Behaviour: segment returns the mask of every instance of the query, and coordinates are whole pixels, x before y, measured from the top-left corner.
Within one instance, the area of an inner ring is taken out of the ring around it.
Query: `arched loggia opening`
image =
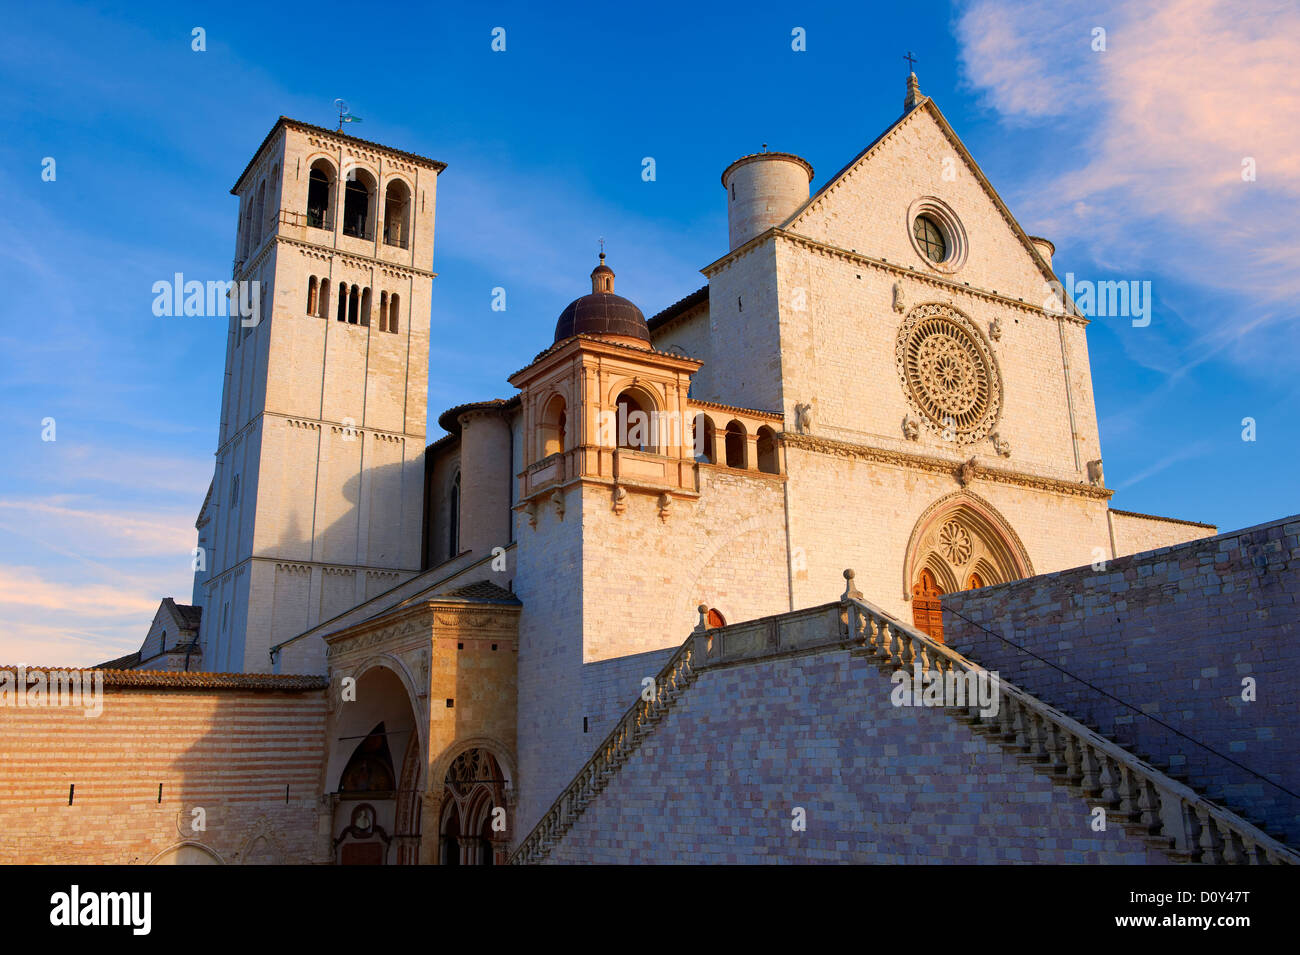
[[[726,465],[731,468],[743,469],[747,467],[746,453],[748,437],[744,425],[733,419],[726,427],[725,443]]]
[[[327,776],[334,805],[332,832],[335,861],[339,864],[412,864],[418,860],[419,836],[419,792],[423,784],[423,751],[408,683],[397,671],[401,664],[383,662],[369,667],[356,678],[355,698],[341,705],[332,724],[332,736]]]
[[[778,453],[775,433],[771,427],[763,426],[758,429],[756,444],[757,467],[760,472],[771,474],[778,474],[780,470]]]
[[[388,183],[385,192],[384,223],[384,244],[406,249],[409,245],[411,191],[401,179],[394,179]]]
[[[366,170],[356,169],[349,176],[344,188],[344,212],[343,231],[345,235],[368,240],[374,238],[375,204],[375,196],[376,186],[373,178]]]
[[[698,462],[716,463],[716,428],[712,420],[707,414],[699,413],[694,417],[693,428],[694,458]]]
[[[556,394],[546,403],[541,419],[539,439],[540,447],[540,458],[563,452],[566,448],[566,403],[563,396]]]
[[[654,406],[647,396],[634,389],[628,389],[619,395],[616,402],[617,447],[643,451],[654,451],[656,447],[653,420]]]

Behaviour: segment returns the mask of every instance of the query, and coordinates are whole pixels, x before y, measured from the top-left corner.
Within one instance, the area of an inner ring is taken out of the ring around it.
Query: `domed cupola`
[[[573,301],[562,312],[557,322],[554,341],[559,342],[577,335],[591,335],[649,348],[651,336],[642,311],[630,301],[614,293],[614,271],[604,263],[605,253],[600,252],[600,262],[591,273],[592,292]]]

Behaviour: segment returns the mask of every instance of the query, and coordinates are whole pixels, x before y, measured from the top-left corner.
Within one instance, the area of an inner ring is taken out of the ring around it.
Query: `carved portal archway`
[[[910,538],[904,564],[904,598],[912,602],[914,625],[937,639],[943,640],[940,595],[955,591],[1003,583],[1033,575],[1033,569],[1022,542],[1006,520],[991,504],[969,491],[960,491],[936,501],[919,518]]]
[[[359,674],[348,702],[341,704],[331,719],[331,749],[327,778],[328,792],[333,803],[333,847],[337,864],[415,864],[419,857],[419,794],[422,788],[422,743],[416,703],[407,688],[408,675],[399,660],[374,660],[352,671]]]
[[[508,861],[510,826],[506,778],[499,762],[487,748],[474,747],[461,752],[451,763],[444,780],[439,822],[439,863],[446,865],[500,865]]]

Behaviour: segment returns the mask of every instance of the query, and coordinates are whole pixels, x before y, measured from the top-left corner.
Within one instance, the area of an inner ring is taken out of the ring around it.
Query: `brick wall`
[[[1296,758],[1295,704],[1300,688],[1300,647],[1297,624],[1300,600],[1300,519],[1294,516],[1258,526],[1110,561],[1102,572],[1083,567],[980,590],[947,595],[943,598],[945,638],[954,648],[1080,720],[1099,726],[1101,732],[1177,775],[1185,773],[1191,783],[1255,823],[1293,843],[1300,841],[1300,802],[1258,778],[1258,773],[1294,792],[1300,792],[1300,763]],[[1104,695],[1120,698],[1228,758],[1217,757]],[[1243,701],[1243,678],[1256,680],[1256,702]],[[1044,663],[988,634],[993,631],[1049,661]],[[1051,668],[1050,662],[1089,682],[1091,688]]]
[[[223,862],[321,863],[331,861],[320,801],[326,711],[323,688],[285,692],[193,687],[209,674],[175,674],[164,677],[181,685],[131,688],[105,686],[102,714],[88,718],[80,707],[0,707],[0,864],[143,864],[181,843],[199,844]],[[194,809],[204,809],[206,831],[193,831]],[[160,675],[138,672],[126,677],[145,681]],[[69,806],[69,785],[75,785],[74,801]],[[294,684],[309,683],[301,678],[283,678]]]
[[[1116,825],[1101,833],[1091,831],[1089,805],[938,709],[896,708],[890,703],[891,680],[873,664],[845,650],[831,650],[703,671],[552,851],[551,861],[574,863],[669,862],[728,863],[791,862],[923,863],[976,862],[1158,863],[1168,860]],[[806,810],[807,831],[791,830],[796,806]]]

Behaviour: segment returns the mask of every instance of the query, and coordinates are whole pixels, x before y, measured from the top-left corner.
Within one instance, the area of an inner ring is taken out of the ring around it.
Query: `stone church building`
[[[539,822],[577,816],[556,802],[623,726],[630,708],[683,675],[682,649],[746,656],[734,641],[756,620],[777,640],[801,619],[927,635],[943,646],[945,597],[1211,537],[1211,525],[1113,510],[1104,477],[1084,318],[1060,300],[1048,239],[1027,235],[913,74],[901,115],[838,172],[820,179],[799,155],[762,149],[721,171],[729,230],[699,289],[650,318],[620,294],[604,254],[557,316],[536,315],[537,354],[523,369],[502,369],[502,391],[440,413],[432,442],[426,417],[437,188],[444,163],[281,117],[231,189],[239,200],[234,279],[259,282],[265,309],[255,327],[231,319],[213,482],[200,511],[192,603],[165,600],[139,652],[110,664],[118,686],[167,695],[201,691],[284,695],[288,713],[315,712],[300,815],[262,814],[258,829],[285,861],[504,862]],[[221,849],[199,837],[183,851],[251,862],[246,830]],[[844,591],[847,566],[861,611],[816,611]],[[580,861],[585,850],[569,844],[557,857]],[[797,687],[788,669],[767,679]]]

